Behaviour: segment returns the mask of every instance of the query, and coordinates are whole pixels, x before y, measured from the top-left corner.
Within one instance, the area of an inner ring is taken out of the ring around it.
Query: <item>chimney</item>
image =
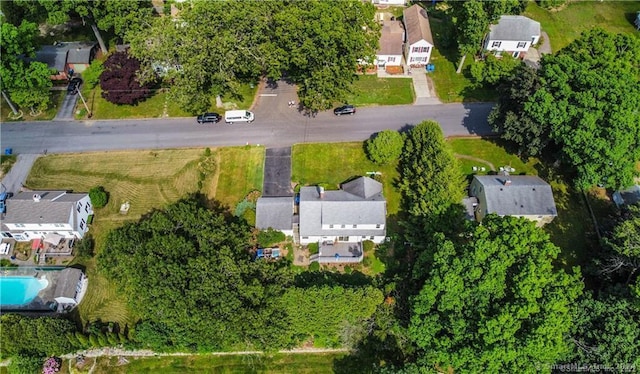
[[[42,197],[38,194],[33,194],[33,201],[35,202],[39,202],[41,198]]]
[[[324,187],[320,186],[318,187],[319,197],[321,199],[325,198],[324,197]]]

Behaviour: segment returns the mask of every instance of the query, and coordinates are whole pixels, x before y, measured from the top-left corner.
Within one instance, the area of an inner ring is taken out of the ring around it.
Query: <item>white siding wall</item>
[[[414,65],[424,65],[428,64],[430,60],[430,56],[433,49],[433,45],[428,42],[424,40],[422,40],[406,47],[406,55],[407,57],[406,62],[409,66]],[[417,52],[414,48],[419,48],[426,51]]]
[[[10,231],[63,231],[72,231],[75,229],[68,223],[44,223],[42,224],[5,224]]]
[[[401,66],[402,56],[403,55],[376,55],[377,60],[376,63],[379,66]]]
[[[322,227],[323,230],[355,230],[353,229],[367,230],[384,229],[386,225],[382,224],[377,224],[373,223],[371,224],[361,224],[353,225],[345,224],[343,228],[342,225],[338,224],[331,225],[327,224],[323,224]]]
[[[385,236],[365,236],[364,238],[361,236],[349,236],[347,241],[339,240],[339,236],[311,236],[307,237],[300,237],[300,243],[304,245],[314,243],[318,243],[324,241],[331,241],[348,242],[355,243],[367,240],[370,240],[377,244],[381,243],[385,240]]]
[[[532,44],[532,40],[524,41],[506,41],[490,40],[488,39],[485,45],[485,49],[490,51],[508,53],[513,55],[515,51],[518,52],[518,56],[523,52],[527,52]],[[538,39],[539,37],[535,38]]]
[[[88,195],[76,203],[77,220],[75,230],[81,239],[88,230],[88,226],[87,223],[89,215],[93,214],[91,202]],[[80,208],[78,212],[78,207]]]

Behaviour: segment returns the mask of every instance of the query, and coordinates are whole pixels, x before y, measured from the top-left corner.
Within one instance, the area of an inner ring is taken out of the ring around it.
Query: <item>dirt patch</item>
[[[309,266],[309,258],[310,254],[308,249],[305,247],[300,246],[296,246],[293,250],[294,251],[293,255],[293,264],[297,266]]]
[[[386,66],[385,69],[386,73],[391,74],[404,74],[404,70],[402,66]]]

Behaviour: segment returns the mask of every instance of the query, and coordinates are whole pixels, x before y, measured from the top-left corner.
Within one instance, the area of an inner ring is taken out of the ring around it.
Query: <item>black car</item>
[[[73,95],[77,94],[79,88],[82,83],[82,79],[76,77],[71,79],[68,84],[67,91],[70,95]]]
[[[202,114],[197,117],[197,122],[201,124],[204,123],[215,123],[219,122],[222,118],[218,113],[206,113]]]
[[[334,109],[334,114],[337,115],[342,115],[347,114],[352,115],[356,113],[356,108],[352,105],[345,105]]]

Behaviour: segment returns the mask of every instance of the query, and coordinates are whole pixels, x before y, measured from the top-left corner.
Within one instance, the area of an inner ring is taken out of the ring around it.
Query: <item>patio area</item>
[[[319,243],[319,253],[310,257],[311,262],[316,261],[322,263],[354,263],[361,262],[363,258],[363,254],[362,243],[358,242],[340,242],[326,241]]]

